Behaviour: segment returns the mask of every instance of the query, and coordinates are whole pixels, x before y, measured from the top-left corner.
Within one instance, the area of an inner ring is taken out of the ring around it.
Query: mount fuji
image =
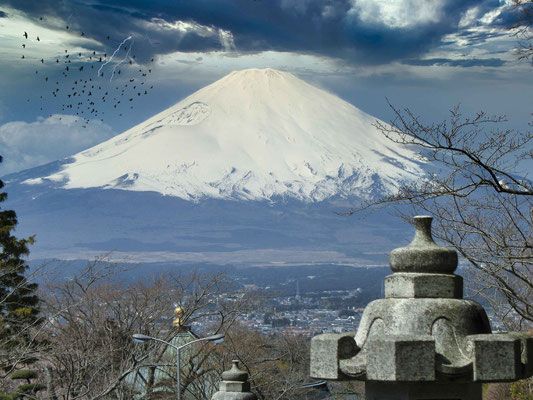
[[[250,200],[261,200],[284,197],[305,201],[321,201],[337,195],[344,197],[365,197],[371,193],[388,194],[396,188],[399,181],[417,179],[423,173],[412,151],[387,139],[373,125],[376,119],[333,95],[308,84],[289,73],[270,69],[236,71],[200,90],[159,114],[113,138],[78,154],[57,173],[46,177],[26,180],[26,184],[41,183],[45,180],[60,182],[64,188],[95,188],[152,191],[189,200],[208,198]]]
[[[331,211],[346,209],[355,202],[393,193],[400,182],[420,179],[424,174],[423,165],[415,152],[384,137],[374,125],[376,119],[334,95],[310,85],[289,73],[271,69],[235,71],[189,96],[161,113],[111,139],[63,160],[4,177],[10,197],[7,205],[18,211],[21,233],[38,234],[37,257],[87,258],[94,254],[110,251],[135,261],[218,262],[225,264],[285,262],[304,263],[329,262],[367,265],[376,261],[375,254],[384,254],[396,244],[394,224],[377,218],[364,222],[338,216]],[[375,241],[383,229],[382,248]]]

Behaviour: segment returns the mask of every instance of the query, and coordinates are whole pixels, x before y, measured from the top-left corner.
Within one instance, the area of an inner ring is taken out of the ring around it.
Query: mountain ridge
[[[146,121],[102,143],[75,155],[62,164],[58,172],[26,179],[24,184],[54,183],[64,188],[98,188],[156,192],[195,201],[207,198],[230,200],[268,200],[287,197],[306,202],[322,201],[327,199],[356,197],[365,198],[392,193],[399,182],[418,178],[424,174],[415,153],[388,140],[373,126],[374,118],[332,94],[312,86],[289,73],[270,69],[252,69],[234,72],[203,88]]]

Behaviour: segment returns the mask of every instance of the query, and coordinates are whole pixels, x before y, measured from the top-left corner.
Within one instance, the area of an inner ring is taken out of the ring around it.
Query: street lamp
[[[210,341],[215,343],[219,343],[223,341],[225,336],[224,334],[217,334],[206,337],[196,339],[190,342],[184,344],[180,346],[177,346],[161,339],[141,334],[133,334],[132,336],[135,342],[142,343],[148,341],[155,341],[163,343],[175,349],[176,351],[177,373],[177,399],[181,400],[181,396],[180,365],[180,353],[181,349],[194,343],[202,341]]]

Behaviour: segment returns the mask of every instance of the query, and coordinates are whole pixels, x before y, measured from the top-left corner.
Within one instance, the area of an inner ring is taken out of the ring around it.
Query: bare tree
[[[426,124],[408,109],[400,110],[391,106],[396,117],[390,124],[376,123],[377,128],[392,141],[420,149],[420,158],[428,161],[435,169],[428,178],[412,183],[402,183],[397,194],[365,206],[382,206],[391,204],[412,206],[402,214],[406,216],[422,212],[436,216],[435,234],[441,240],[456,248],[462,257],[474,267],[477,279],[476,288],[492,305],[503,321],[509,325],[516,322],[518,326],[508,326],[514,329],[533,323],[533,187],[526,173],[520,173],[521,165],[533,159],[532,138],[531,132],[522,133],[498,129],[504,118],[490,117],[481,112],[473,118],[464,118],[457,108],[451,110],[451,120],[435,124]],[[510,313],[519,317],[509,319]]]
[[[227,333],[227,338],[225,343],[226,365],[230,365],[230,359],[235,358],[241,362],[241,367],[249,372],[252,389],[259,399],[268,399],[273,400],[306,398],[305,393],[311,389],[302,389],[302,383],[309,379],[309,351],[310,345],[308,340],[302,337],[282,335],[265,335],[237,323]]]
[[[148,283],[140,282],[126,287],[110,279],[116,272],[115,267],[97,261],[68,281],[47,285],[47,291],[43,295],[43,310],[49,321],[43,335],[49,338],[48,346],[39,353],[40,363],[48,370],[49,399],[129,399],[135,394],[149,398],[174,393],[176,378],[175,360],[169,356],[167,348],[157,343],[135,344],[131,338],[135,332],[171,341],[188,325],[198,320],[210,320],[212,332],[220,331],[240,314],[239,303],[232,307],[222,306],[218,296],[228,288],[222,275],[208,276],[192,273],[181,276],[162,276]],[[198,383],[221,365],[212,361],[210,344],[195,346],[189,353],[183,353],[182,390],[193,392],[189,387],[200,387]],[[172,327],[173,308],[179,305],[183,308],[182,326]],[[210,393],[196,394],[197,398],[209,398]]]
[[[513,31],[513,35],[517,37],[519,41],[516,50],[517,59],[533,61],[533,0],[513,0],[510,8],[510,12],[514,12],[517,17],[517,21],[510,27]]]

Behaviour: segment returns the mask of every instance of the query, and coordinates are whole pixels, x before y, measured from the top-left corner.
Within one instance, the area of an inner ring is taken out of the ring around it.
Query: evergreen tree
[[[31,352],[34,344],[33,335],[34,329],[40,322],[39,300],[36,294],[37,284],[28,282],[25,274],[29,268],[23,258],[29,254],[28,245],[33,243],[34,236],[27,239],[17,239],[12,233],[18,223],[15,211],[0,209],[0,366],[5,372],[9,372],[18,366],[34,362]],[[7,193],[0,191],[0,203],[6,200]],[[5,186],[0,179],[0,190]],[[0,155],[0,164],[3,159]]]

